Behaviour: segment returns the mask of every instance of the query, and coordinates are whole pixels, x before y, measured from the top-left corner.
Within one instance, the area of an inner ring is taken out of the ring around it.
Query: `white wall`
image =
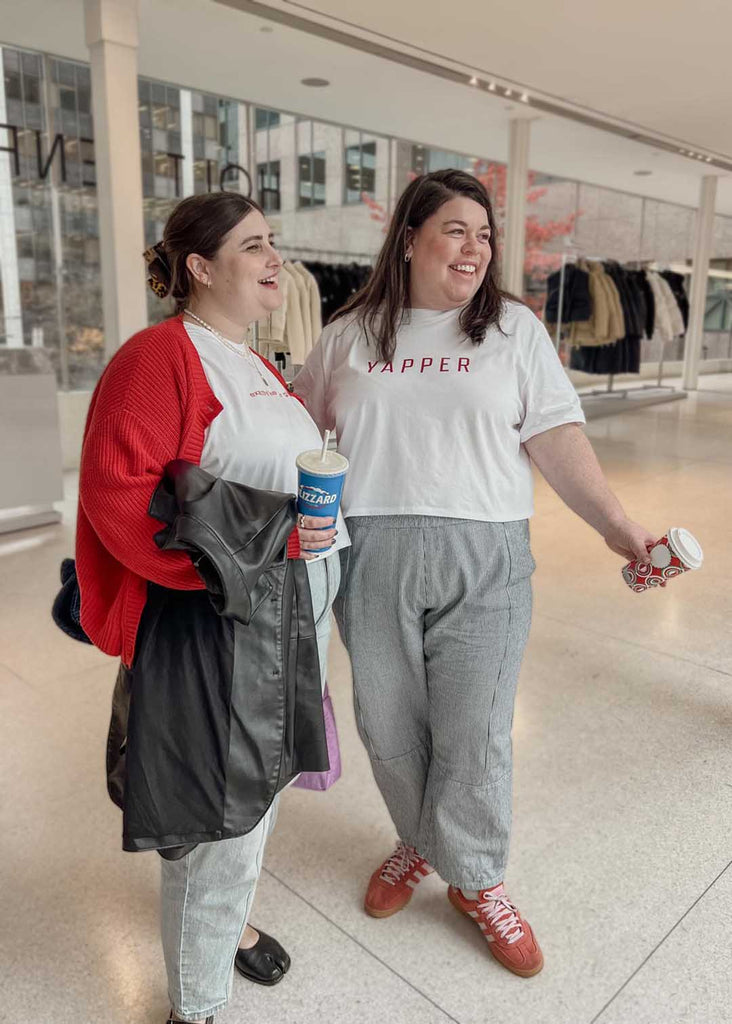
[[[80,461],[80,455],[84,429],[92,392],[88,391],[73,391],[69,392],[58,392],[58,403],[62,456],[62,463],[64,471],[78,469]]]

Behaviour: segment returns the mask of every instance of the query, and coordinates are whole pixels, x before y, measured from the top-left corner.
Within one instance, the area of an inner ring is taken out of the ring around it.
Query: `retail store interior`
[[[293,965],[280,984],[264,988],[237,976],[220,1024],[491,1024],[732,1024],[732,599],[732,122],[729,117],[731,8],[711,0],[694,5],[618,4],[465,3],[454,11],[436,3],[264,0],[0,0],[0,825],[3,853],[0,875],[0,1023],[162,1024],[169,1007],[159,932],[160,860],[155,852],[122,852],[120,813],[107,796],[104,766],[110,705],[119,660],[64,635],[50,618],[62,559],[74,556],[82,436],[92,394],[105,366],[128,337],[174,313],[146,287],[143,250],[159,241],[169,214],[186,196],[228,190],[259,201],[291,274],[304,267],[318,299],[280,327],[260,321],[248,340],[292,382],[331,315],[369,280],[401,192],[423,174],[454,167],[480,179],[494,204],[504,285],[544,323],[587,419],[586,433],[627,515],[662,537],[671,526],[688,529],[705,549],[703,566],[648,592],[632,593],[621,575],[622,562],[535,471],[533,625],[521,672],[513,728],[513,831],[506,883],[540,938],[546,966],[535,978],[517,978],[490,958],[480,932],[451,906],[437,874],[423,879],[405,910],[383,921],[363,913],[364,886],[397,838],[357,731],[348,654],[334,624],[327,669],[342,757],[342,776],[326,793],[288,787],[265,854],[251,919],[287,946]]]

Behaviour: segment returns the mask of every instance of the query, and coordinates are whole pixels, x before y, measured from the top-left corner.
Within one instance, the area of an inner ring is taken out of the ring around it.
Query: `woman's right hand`
[[[335,518],[327,517],[298,515],[298,532],[301,552],[300,558],[304,560],[311,560],[324,550],[330,548],[338,531],[334,528]]]

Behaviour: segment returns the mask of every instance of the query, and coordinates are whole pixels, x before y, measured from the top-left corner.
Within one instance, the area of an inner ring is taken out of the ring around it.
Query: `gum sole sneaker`
[[[502,883],[489,890],[482,891],[477,899],[469,899],[457,888],[451,885],[448,889],[448,898],[455,908],[473,920],[481,930],[488,944],[489,951],[500,964],[516,975],[528,978],[539,973],[544,965],[543,955],[531,927],[508,898]]]
[[[389,917],[402,909],[410,900],[415,887],[423,878],[432,873],[433,869],[424,858],[419,856],[414,848],[406,845],[400,841],[395,851],[371,876],[364,901],[364,909],[371,917],[382,918]]]

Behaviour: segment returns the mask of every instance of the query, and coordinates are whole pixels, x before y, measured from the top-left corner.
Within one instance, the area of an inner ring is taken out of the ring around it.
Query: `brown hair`
[[[263,213],[262,208],[253,200],[235,192],[203,193],[186,198],[177,205],[169,217],[164,230],[163,240],[144,252],[149,272],[148,284],[160,299],[171,293],[176,302],[176,313],[182,312],[188,304],[193,288],[192,276],[186,265],[187,257],[193,252],[207,259],[214,259],[228,232],[253,210]]]
[[[416,230],[443,205],[455,196],[467,196],[485,209],[491,232],[491,241],[495,246],[496,228],[491,201],[483,184],[467,172],[448,168],[421,176],[410,183],[399,200],[373,273],[365,286],[334,314],[331,321],[356,311],[368,343],[370,337],[374,339],[379,359],[386,362],[392,360],[396,346],[396,333],[409,304],[409,264],[405,261],[409,228]],[[484,279],[472,300],[460,313],[460,327],[476,346],[483,342],[487,328],[492,325],[499,326],[505,300],[513,297],[499,287],[499,263],[495,250]]]

